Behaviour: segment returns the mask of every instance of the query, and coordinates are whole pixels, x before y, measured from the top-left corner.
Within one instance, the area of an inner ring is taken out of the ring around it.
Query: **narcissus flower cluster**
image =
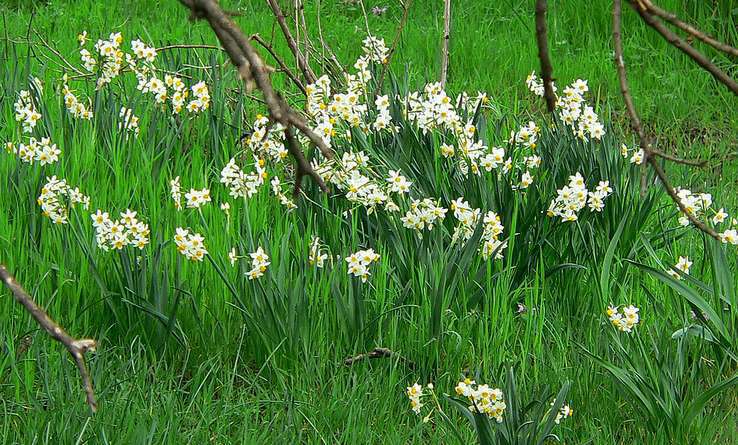
[[[630,333],[635,326],[640,322],[639,312],[639,308],[631,305],[622,308],[622,314],[618,306],[609,306],[607,310],[607,314],[610,321],[614,327],[623,332]]]
[[[42,166],[53,164],[58,162],[61,151],[48,137],[44,137],[38,140],[34,137],[30,137],[27,144],[21,143],[16,146],[13,142],[6,142],[6,151],[16,156],[26,163],[31,164],[37,163]]]
[[[563,94],[556,96],[556,105],[557,115],[573,132],[579,139],[586,141],[590,138],[599,140],[604,136],[605,132],[604,126],[599,120],[598,116],[592,107],[586,104],[585,94],[589,91],[587,81],[582,79],[578,79],[563,90]],[[543,80],[538,78],[534,71],[526,78],[526,84],[531,92],[538,96],[544,96],[544,89]],[[556,86],[552,85],[554,93],[558,92]]]
[[[379,260],[380,256],[371,249],[356,251],[344,260],[348,263],[348,274],[356,277],[360,277],[362,282],[366,282],[370,275],[369,266],[373,263]]]
[[[190,232],[190,229],[178,227],[174,237],[174,241],[177,247],[177,250],[189,260],[194,261],[203,261],[204,257],[208,254],[204,244],[204,237],[198,233]]]
[[[323,268],[328,255],[321,252],[320,238],[314,236],[310,245],[309,254],[309,264],[318,268]]]
[[[421,401],[421,397],[423,396],[423,387],[417,383],[413,384],[413,385],[406,388],[406,395],[408,396],[411,406],[413,412],[419,415],[421,411],[423,405]]]
[[[256,251],[250,254],[252,261],[252,269],[246,273],[249,280],[252,280],[263,276],[269,265],[269,256],[264,252],[263,248],[259,246]]]
[[[608,181],[600,181],[594,192],[589,192],[585,184],[585,180],[579,172],[574,175],[570,176],[568,185],[557,191],[557,197],[551,202],[546,215],[553,217],[560,217],[562,221],[569,222],[578,220],[578,214],[585,206],[594,212],[600,212],[604,207],[604,200],[613,192]]]
[[[564,404],[558,412],[554,421],[557,425],[560,424],[561,421],[565,420],[573,415],[573,411],[574,411],[568,404]],[[550,404],[553,405],[554,401]]]
[[[142,249],[149,243],[150,230],[147,224],[137,219],[137,212],[128,209],[120,214],[120,219],[112,220],[108,213],[98,209],[96,213],[91,215],[93,227],[95,228],[97,246],[106,252],[111,249],[116,250],[120,250],[127,246],[132,246]]]
[[[53,177],[47,177],[45,185],[41,188],[41,192],[37,201],[42,210],[43,215],[51,219],[54,224],[67,224],[69,220],[69,210],[68,205],[72,207],[80,203],[85,210],[89,208],[90,198],[80,192],[78,187],[73,188],[67,184],[66,180]]]
[[[17,100],[14,104],[15,114],[15,120],[21,124],[24,133],[31,133],[42,116],[37,110],[34,98],[28,90],[19,91]]]
[[[502,422],[504,413],[507,407],[504,398],[503,392],[498,388],[492,388],[485,384],[478,385],[474,380],[468,378],[459,382],[455,388],[456,394],[467,398],[470,403],[469,410],[476,413],[485,414],[489,417],[495,419],[498,423]]]
[[[119,113],[119,117],[122,119],[119,122],[119,129],[125,132],[126,136],[133,134],[136,138],[139,134],[139,118],[133,114],[133,110],[129,109],[125,107],[122,107]]]
[[[677,263],[675,264],[673,269],[669,269],[666,271],[669,275],[678,280],[682,278],[680,274],[677,270],[684,274],[688,275],[690,273],[690,269],[693,263],[688,257],[684,256],[680,256]]]

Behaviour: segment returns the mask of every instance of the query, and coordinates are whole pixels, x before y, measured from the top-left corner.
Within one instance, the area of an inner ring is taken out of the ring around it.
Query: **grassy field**
[[[542,101],[528,92],[524,78],[537,68],[532,5],[509,1],[468,1],[454,9],[448,92],[487,92],[490,99],[477,123],[481,138],[490,146],[505,144],[510,131],[533,118],[541,127],[540,147],[543,166],[532,188],[523,194],[495,176],[463,178],[436,151],[443,137],[402,130],[396,138],[373,135],[351,139],[382,169],[401,169],[423,196],[436,196],[446,208],[456,197],[500,214],[508,244],[502,260],[483,261],[472,244],[450,244],[453,217],[421,238],[398,222],[311,187],[289,213],[267,189],[247,200],[231,198],[219,178],[229,158],[244,159],[237,143],[263,109],[259,103],[239,95],[232,71],[221,52],[183,49],[159,54],[157,64],[207,82],[213,102],[206,114],[176,120],[135,91],[135,79],[96,95],[92,81],[72,85],[81,96],[95,98],[93,122],[72,120],[55,91],[64,68],[42,39],[79,67],[77,34],[85,29],[93,42],[114,32],[155,45],[217,43],[207,24],[188,22],[186,11],[174,0],[128,2],[79,0],[42,3],[4,2],[2,6],[0,141],[21,139],[12,105],[32,74],[44,82],[42,119],[37,132],[50,135],[63,152],[57,165],[29,166],[10,154],[0,153],[0,257],[39,302],[73,335],[97,338],[101,347],[89,360],[101,408],[92,418],[83,402],[77,373],[65,350],[49,340],[3,289],[0,303],[0,443],[470,443],[477,440],[473,427],[446,397],[465,375],[504,390],[509,410],[514,410],[507,370],[513,366],[521,401],[539,399],[544,409],[566,382],[572,384],[564,400],[575,412],[554,429],[564,443],[625,444],[735,443],[738,393],[734,388],[738,348],[735,250],[678,225],[676,208],[655,185],[641,198],[638,170],[618,155],[621,141],[632,146],[613,67],[609,10],[570,1],[550,2],[550,41],[555,74],[560,88],[578,78],[589,79],[589,100],[608,128],[602,142],[581,143],[544,118]],[[675,184],[714,196],[716,207],[735,211],[737,99],[627,12],[624,37],[635,101],[663,150],[709,159],[704,170],[668,167]],[[443,3],[415,1],[391,67],[400,92],[419,89],[438,77]],[[349,1],[306,2],[305,16],[312,38],[320,32],[349,68],[359,55],[367,30],[361,7]],[[581,171],[591,188],[608,178],[615,189],[601,214],[589,213],[573,224],[543,216],[549,203],[574,171]],[[104,252],[97,247],[89,215],[99,208],[115,216],[130,207],[151,227],[151,243],[142,251]],[[69,225],[54,225],[35,203],[47,175],[62,177],[91,197],[91,209],[71,212]],[[730,1],[681,3],[671,0],[661,6],[691,16],[701,27],[735,46],[738,42],[737,13]],[[224,2],[244,30],[274,41],[275,50],[294,66],[273,17],[263,2]],[[171,241],[178,226],[203,234],[210,255],[202,263],[185,260]],[[170,197],[170,181],[179,175],[184,190],[210,188],[213,202],[201,209],[176,210]],[[344,256],[371,247],[381,255],[366,283],[347,274]],[[628,335],[611,327],[605,312],[609,305],[640,307],[641,323]],[[403,10],[388,1],[387,13],[366,18],[371,32],[391,43]],[[421,417],[411,411],[405,389],[415,383],[434,383],[439,406],[427,396]],[[117,128],[120,107],[133,108],[140,119],[140,136],[126,139]],[[244,276],[258,245],[268,252],[271,263],[264,277],[251,281]],[[331,256],[322,270],[309,265],[307,258],[314,235]],[[663,273],[683,255],[693,260],[690,276],[678,281]],[[395,355],[344,366],[345,357],[388,347]],[[301,107],[304,101],[278,72],[272,78]],[[736,62],[707,51],[721,67],[736,75]],[[242,256],[232,268],[227,256],[232,247]],[[280,166],[268,173],[291,179]]]

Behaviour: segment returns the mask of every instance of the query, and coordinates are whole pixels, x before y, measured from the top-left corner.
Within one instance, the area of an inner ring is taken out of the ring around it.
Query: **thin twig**
[[[737,82],[720,69],[705,56],[677,35],[664,26],[648,9],[637,0],[628,0],[632,8],[636,10],[646,24],[658,32],[669,43],[683,52],[691,58],[699,65],[707,71],[717,80],[728,88],[736,95],[738,95],[738,82]]]
[[[444,31],[442,43],[442,54],[441,67],[440,82],[442,87],[444,89],[447,81],[449,58],[449,47],[451,19],[451,0],[444,0]]]
[[[682,158],[666,153],[662,152],[651,147],[651,155],[659,157],[674,163],[680,164],[697,167],[704,167],[708,161],[704,160],[695,160]]]
[[[301,91],[307,97],[307,92],[304,85],[302,83],[297,77],[287,66],[283,60],[277,55],[272,46],[265,41],[259,34],[254,34],[250,36],[250,40],[254,40],[267,50],[267,51],[277,63],[281,69],[292,81]]]
[[[74,66],[46,41],[40,33],[34,29],[33,31],[40,40],[43,46],[51,52],[69,68],[73,71],[78,74],[85,74]]]
[[[154,49],[157,52],[159,52],[176,49],[208,49],[212,50],[225,51],[222,47],[214,45],[194,44],[176,44],[172,45],[169,45]]]
[[[738,49],[727,44],[719,41],[689,24],[683,21],[675,14],[669,11],[662,9],[654,4],[649,0],[639,0],[650,12],[703,42],[718,50],[726,53],[734,57],[738,57]]]
[[[404,6],[403,15],[397,29],[392,43],[388,53],[386,63],[384,63],[379,77],[377,90],[374,95],[378,94],[379,90],[383,84],[385,76],[390,64],[392,57],[395,52],[400,40],[401,35],[407,22],[409,10],[413,0],[406,0],[403,6]]]
[[[303,74],[307,83],[314,83],[317,78],[312,70],[308,65],[303,55],[299,49],[296,42],[285,21],[285,17],[276,0],[267,0],[267,1],[275,16],[290,49],[296,58],[298,67]]]
[[[326,144],[309,126],[303,117],[289,106],[280,94],[275,91],[269,78],[269,71],[255,49],[244,34],[220,7],[216,0],[179,0],[183,5],[189,8],[192,13],[192,19],[205,19],[213,30],[233,63],[237,67],[248,92],[255,86],[261,91],[269,111],[270,120],[281,123],[286,128],[293,126],[299,130],[312,143],[321,151],[322,155],[328,159],[333,159],[333,152]],[[312,168],[308,165],[304,174],[308,174],[312,177]],[[300,162],[299,156],[295,161]]]
[[[541,74],[544,86],[544,94],[548,112],[554,112],[556,103],[556,97],[553,89],[552,66],[549,56],[547,32],[546,18],[547,6],[547,0],[537,0],[535,8],[536,38],[538,49],[538,55],[541,65]]]
[[[63,328],[50,318],[46,312],[34,302],[32,298],[13,277],[4,265],[0,265],[0,278],[9,289],[17,302],[21,304],[40,326],[55,340],[63,344],[71,355],[78,369],[86,396],[87,403],[93,414],[97,411],[97,402],[94,393],[92,381],[85,363],[84,354],[89,351],[94,351],[96,344],[95,340],[89,339],[75,339],[65,332]]]

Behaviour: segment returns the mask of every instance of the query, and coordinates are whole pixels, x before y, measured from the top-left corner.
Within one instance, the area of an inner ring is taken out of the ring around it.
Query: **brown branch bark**
[[[555,111],[556,97],[553,88],[552,67],[549,55],[548,44],[546,19],[547,5],[547,0],[537,0],[535,8],[536,38],[538,49],[538,55],[541,65],[541,74],[544,86],[544,95],[549,113]]]
[[[733,47],[714,38],[691,25],[683,21],[675,14],[669,11],[662,9],[654,4],[649,0],[640,0],[641,3],[653,14],[670,23],[676,27],[718,50],[734,57],[738,57],[738,48]]]
[[[72,357],[78,369],[86,396],[87,403],[93,413],[97,411],[97,402],[94,393],[92,381],[86,366],[84,355],[87,351],[93,351],[97,345],[94,339],[75,339],[65,332],[63,328],[50,318],[46,312],[34,302],[32,298],[13,277],[4,265],[0,265],[0,278],[9,289],[17,302],[21,304],[40,326],[47,332],[50,337],[64,345]]]
[[[276,0],[267,0],[267,2],[274,14],[290,49],[297,61],[298,67],[302,73],[307,83],[314,83],[317,77],[307,63],[303,54],[299,49],[295,40],[289,28],[286,23],[284,15]]]
[[[442,88],[445,88],[447,80],[449,60],[449,45],[450,35],[451,13],[451,0],[444,0],[444,31],[442,43],[442,53],[441,68],[440,81]]]
[[[318,135],[314,133],[302,116],[291,108],[282,97],[274,90],[269,77],[269,72],[259,55],[248,39],[235,23],[231,20],[221,8],[216,0],[179,0],[183,5],[189,8],[192,14],[191,19],[202,19],[206,20],[215,33],[232,62],[236,66],[247,89],[258,88],[262,93],[269,112],[270,120],[281,123],[285,128],[294,127],[306,136],[308,140],[316,146],[327,159],[333,159],[333,152]],[[303,173],[315,178],[312,168],[307,164],[306,172]],[[296,158],[299,165],[300,160]]]
[[[645,154],[646,161],[653,169],[670,198],[675,202],[680,210],[695,227],[712,237],[719,240],[720,236],[711,228],[688,212],[669,180],[664,170],[657,159],[661,153],[653,149],[649,138],[644,131],[630,92],[627,77],[627,73],[624,61],[621,30],[622,26],[622,0],[613,0],[613,36],[616,65],[620,88],[632,126],[639,138],[639,143]]]
[[[328,189],[322,178],[312,168],[300,149],[292,127],[288,126],[285,130],[285,134],[288,151],[295,160],[296,168],[295,181],[293,195],[297,197],[301,189],[302,178],[307,175],[311,177],[321,189],[321,190],[328,193]]]
[[[718,81],[723,84],[736,95],[738,95],[738,83],[724,72],[721,70],[704,55],[663,25],[646,7],[637,0],[628,0],[630,5],[641,17],[646,24],[655,30],[669,43],[690,57],[699,65],[713,76]]]

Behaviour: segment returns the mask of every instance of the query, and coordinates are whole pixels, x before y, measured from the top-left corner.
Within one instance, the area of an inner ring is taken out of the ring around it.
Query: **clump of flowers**
[[[175,234],[174,239],[178,251],[185,256],[188,260],[195,261],[203,261],[204,257],[208,254],[204,244],[204,237],[197,233],[190,233],[189,229],[178,227]]]
[[[21,90],[18,94],[18,100],[14,103],[15,115],[15,120],[22,124],[23,133],[31,133],[42,116],[37,110],[31,93],[27,90]]]
[[[630,333],[634,327],[640,322],[639,312],[639,308],[631,305],[622,308],[622,314],[617,306],[609,306],[607,310],[607,314],[610,321],[614,327],[623,332]]]
[[[707,193],[692,193],[690,190],[682,188],[678,188],[675,190],[681,202],[687,213],[697,219],[701,218],[705,212],[706,212],[711,208],[713,201],[711,194]],[[688,226],[690,223],[689,218],[683,213],[678,220],[682,226]]]
[[[191,90],[195,98],[189,102],[187,106],[187,110],[192,113],[196,113],[201,112],[209,108],[210,100],[209,91],[207,86],[204,81],[200,81],[191,87]]]
[[[419,415],[421,411],[423,405],[421,401],[421,397],[423,396],[423,387],[417,383],[416,383],[411,386],[407,387],[406,392],[407,397],[408,395],[413,412]]]
[[[96,87],[99,91],[125,72],[133,73],[137,79],[137,89],[145,94],[154,95],[154,102],[163,106],[170,100],[173,114],[178,114],[185,108],[192,113],[198,113],[208,109],[210,104],[210,97],[207,85],[201,81],[191,86],[189,90],[181,78],[170,74],[165,75],[163,80],[156,76],[156,64],[157,50],[138,39],[130,41],[130,52],[124,51],[122,33],[111,33],[107,39],[98,39],[91,50],[87,48],[88,35],[85,30],[77,36],[80,44],[80,59],[85,70],[98,74]],[[92,111],[74,95],[67,83],[68,78],[64,76],[63,91],[66,107],[74,117],[88,119],[92,118]],[[129,123],[126,112],[122,111],[120,117],[125,119],[119,128],[137,133],[137,126]],[[193,99],[187,102],[191,91]]]
[[[269,257],[264,251],[262,247],[258,247],[256,251],[250,254],[252,261],[252,269],[246,273],[250,281],[251,280],[262,277],[270,264]]]
[[[312,240],[309,251],[309,264],[318,268],[323,268],[325,261],[327,258],[327,254],[321,253],[320,246],[320,239],[317,237],[313,237]]]
[[[634,149],[629,149],[626,144],[621,144],[621,148],[620,152],[623,158],[628,159],[630,163],[637,165],[641,165],[645,159],[645,154],[644,150],[640,148]]]
[[[594,192],[590,192],[586,187],[585,180],[579,172],[569,177],[569,184],[561,189],[557,191],[557,196],[551,203],[547,211],[547,215],[551,217],[555,216],[559,217],[566,222],[576,221],[578,218],[578,214],[586,205],[591,211],[600,212],[604,207],[604,200],[612,193],[612,189],[609,185],[609,181],[600,181]]]
[[[722,231],[717,233],[719,238],[724,244],[738,245],[738,220],[732,218],[728,221],[729,215],[723,207],[716,211],[713,206],[713,198],[711,194],[707,193],[694,193],[688,189],[680,188],[675,188],[681,204],[686,212],[679,208],[681,213],[678,219],[679,224],[686,227],[690,225],[690,216],[698,220],[708,220],[716,229],[721,225]]]
[[[498,423],[502,422],[504,412],[507,407],[504,398],[503,392],[498,388],[490,388],[487,384],[477,385],[473,379],[466,378],[465,380],[459,382],[455,388],[456,394],[467,398],[471,403],[469,410],[474,413],[485,414],[490,418],[495,419]]]
[[[206,204],[211,202],[210,190],[206,188],[199,190],[192,188],[185,194],[186,204],[186,208],[200,208]]]
[[[250,198],[258,191],[258,187],[264,184],[267,174],[264,168],[264,161],[255,157],[254,165],[255,171],[247,174],[236,164],[235,159],[231,159],[227,165],[222,169],[220,182],[229,188],[230,194],[233,198]]]
[[[31,136],[27,144],[21,143],[17,145],[11,142],[6,143],[6,151],[10,154],[17,156],[22,161],[29,164],[33,164],[37,162],[42,166],[48,165],[58,162],[61,151],[48,137],[44,137],[39,140]]]
[[[436,224],[442,222],[448,210],[448,209],[441,207],[439,201],[434,201],[428,198],[420,200],[413,200],[410,204],[410,208],[401,219],[404,227],[416,230],[421,237],[423,230],[431,231]]]
[[[210,193],[210,189],[206,188],[198,190],[191,188],[189,192],[184,193],[185,203],[188,209],[198,209],[211,201]],[[178,176],[170,181],[169,182],[169,191],[173,201],[174,201],[174,207],[178,210],[182,210],[182,188],[179,182],[179,176]]]
[[[120,214],[120,219],[112,220],[108,213],[98,209],[96,213],[91,215],[92,223],[96,233],[96,239],[98,247],[105,251],[112,250],[120,250],[127,246],[132,246],[142,249],[149,243],[150,230],[148,225],[137,219],[137,212],[128,209]]]
[[[133,134],[136,138],[139,134],[139,118],[133,114],[132,110],[125,107],[122,107],[118,116],[122,119],[119,123],[119,129],[127,132],[127,134]]]
[[[298,207],[291,198],[286,195],[283,189],[282,184],[278,176],[274,176],[270,182],[273,194],[277,197],[281,205],[285,206],[289,211]]]
[[[369,276],[370,276],[369,267],[372,263],[378,261],[380,257],[371,247],[370,249],[357,251],[345,259],[348,264],[348,274],[356,277],[360,277],[362,282],[366,282]]]
[[[558,117],[568,126],[572,129],[573,133],[581,140],[586,141],[590,138],[599,140],[604,136],[605,132],[604,126],[599,120],[598,116],[592,107],[587,105],[584,95],[589,91],[587,81],[582,79],[578,79],[563,90],[563,95],[556,95],[556,108]],[[526,78],[526,84],[531,92],[538,96],[544,96],[544,91],[543,80],[538,78],[534,71]],[[554,93],[558,92],[556,86],[552,85]]]
[[[573,415],[573,410],[568,404],[564,404],[559,411],[554,421],[557,425],[563,420],[565,420]],[[553,407],[554,402],[550,403]]]
[[[388,60],[389,49],[387,48],[383,39],[368,35],[363,42],[363,50],[367,57],[370,61],[382,64],[386,64]]]
[[[675,279],[680,280],[682,275],[675,270],[678,270],[687,275],[690,273],[690,269],[693,263],[689,259],[688,257],[680,256],[678,262],[675,264],[673,269],[669,269],[666,271],[669,275]]]
[[[483,259],[486,260],[495,253],[495,259],[503,259],[503,251],[507,245],[507,243],[500,240],[499,237],[502,233],[504,229],[499,216],[495,212],[489,211],[484,217],[483,221],[484,227],[482,237],[482,245],[480,249]]]
[[[123,41],[121,33],[111,33],[107,40],[98,39],[93,48],[99,59],[96,59],[87,49],[83,48],[80,51],[81,58],[87,70],[93,72],[99,66],[99,76],[97,80],[97,88],[99,89],[108,84],[116,77],[120,74],[124,60],[124,54],[120,47]],[[81,46],[84,46],[86,39],[80,39]]]
[[[93,112],[89,109],[87,105],[78,99],[71,88],[67,85],[68,77],[65,73],[63,77],[62,93],[67,111],[75,118],[87,120],[91,120],[93,116]]]
[[[41,188],[41,192],[37,200],[42,210],[43,215],[51,219],[54,224],[67,224],[69,213],[68,205],[73,207],[80,203],[86,211],[89,208],[90,198],[80,192],[78,188],[71,188],[64,179],[59,179],[55,176],[47,177],[47,183]]]

